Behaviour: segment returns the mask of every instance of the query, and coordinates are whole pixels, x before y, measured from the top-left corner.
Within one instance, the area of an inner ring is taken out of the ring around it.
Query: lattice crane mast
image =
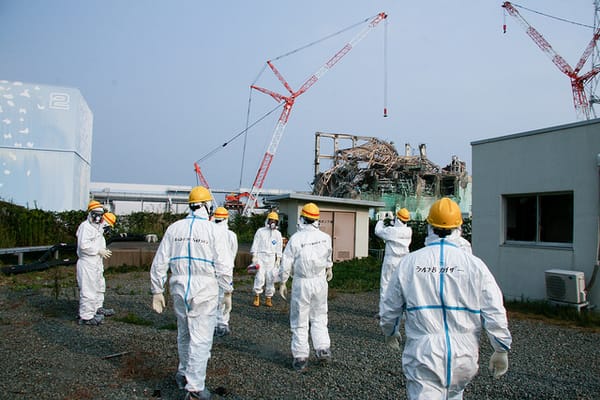
[[[558,68],[562,72],[570,78],[573,96],[573,101],[578,119],[591,119],[593,112],[590,101],[585,91],[585,84],[600,72],[600,68],[593,66],[589,72],[580,75],[581,70],[592,53],[600,36],[600,29],[595,30],[592,38],[587,47],[584,51],[575,68],[571,67],[562,56],[557,53],[546,39],[533,27],[524,19],[511,2],[504,2],[502,6],[508,14],[515,18],[525,30],[527,34],[536,44],[551,60]]]
[[[294,104],[297,98],[311,87],[342,58],[360,41],[374,28],[383,20],[387,18],[387,14],[381,12],[375,16],[363,30],[362,30],[312,75],[307,79],[297,91],[295,92],[270,60],[266,62],[281,83],[290,92],[288,96],[254,85],[251,88],[269,95],[278,102],[284,102],[283,109],[278,120],[269,145],[263,157],[243,211],[243,215],[248,216],[252,213],[257,202],[257,198],[263,186],[266,177],[289,119]]]

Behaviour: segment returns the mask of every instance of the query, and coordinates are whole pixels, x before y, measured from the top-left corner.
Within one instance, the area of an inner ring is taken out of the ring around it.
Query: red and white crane
[[[258,86],[252,85],[251,88],[269,95],[278,102],[284,102],[282,111],[278,120],[270,142],[264,155],[260,165],[243,211],[243,215],[248,216],[252,213],[257,202],[257,198],[263,186],[266,177],[289,119],[294,104],[297,98],[308,90],[312,86],[342,58],[360,41],[374,28],[383,20],[387,18],[387,14],[381,12],[374,17],[364,29],[360,32],[344,46],[320,68],[311,76],[307,79],[297,91],[295,92],[270,60],[266,63],[290,94],[286,96]]]
[[[597,42],[600,37],[600,28],[595,29],[591,40],[574,68],[569,65],[566,60],[555,51],[547,40],[533,27],[524,19],[511,2],[504,2],[502,6],[508,14],[515,18],[521,25],[525,29],[526,33],[536,44],[551,60],[558,68],[562,72],[570,78],[573,96],[573,101],[578,119],[590,119],[593,115],[593,111],[590,100],[592,93],[589,98],[585,91],[585,85],[600,72],[600,67],[593,66],[589,72],[580,74],[581,70],[594,50]]]

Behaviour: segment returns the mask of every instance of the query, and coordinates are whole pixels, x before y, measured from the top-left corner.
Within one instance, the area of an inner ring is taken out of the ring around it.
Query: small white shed
[[[384,202],[328,197],[297,193],[288,193],[288,194],[266,197],[267,201],[277,203],[279,212],[286,215],[288,219],[288,230],[287,235],[291,236],[296,230],[296,223],[299,218],[302,208],[306,203],[313,202],[320,208],[320,229],[332,236],[333,254],[334,261],[341,261],[368,256],[369,232],[369,219],[377,210],[385,206]]]

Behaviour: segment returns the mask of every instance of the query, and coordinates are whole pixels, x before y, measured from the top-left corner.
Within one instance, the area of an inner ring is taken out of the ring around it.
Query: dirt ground
[[[185,393],[177,389],[173,378],[177,367],[175,317],[170,307],[161,316],[152,311],[148,272],[139,270],[130,272],[107,270],[107,289],[105,305],[115,309],[117,314],[98,327],[80,326],[76,323],[78,296],[72,265],[35,273],[0,277],[0,356],[2,367],[0,377],[0,399],[104,399],[181,399]],[[291,368],[289,319],[287,303],[277,297],[273,308],[252,306],[252,278],[244,273],[237,273],[231,321],[232,335],[215,339],[207,375],[207,387],[215,393],[214,399],[337,399],[358,398],[381,399],[406,399],[400,352],[392,352],[385,346],[374,315],[377,309],[378,293],[345,294],[329,291],[329,325],[334,361],[326,366],[316,364],[312,355],[307,372],[300,374]],[[513,318],[509,323],[514,340],[509,371],[503,378],[493,381],[485,367],[491,351],[484,334],[482,340],[480,373],[465,392],[465,399],[600,399],[600,333]]]

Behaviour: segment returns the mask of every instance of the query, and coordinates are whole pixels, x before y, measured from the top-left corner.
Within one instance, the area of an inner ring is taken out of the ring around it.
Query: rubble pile
[[[360,199],[362,193],[367,193],[380,195],[384,193],[395,193],[407,196],[417,196],[421,195],[436,196],[454,195],[457,190],[457,185],[467,186],[468,178],[465,164],[454,155],[450,164],[443,168],[427,159],[424,143],[419,146],[419,155],[411,155],[410,145],[406,144],[405,155],[399,155],[393,143],[384,141],[374,137],[364,138],[364,143],[349,148],[337,150],[333,158],[333,166],[327,170],[316,174],[313,183],[313,194],[334,197]]]

